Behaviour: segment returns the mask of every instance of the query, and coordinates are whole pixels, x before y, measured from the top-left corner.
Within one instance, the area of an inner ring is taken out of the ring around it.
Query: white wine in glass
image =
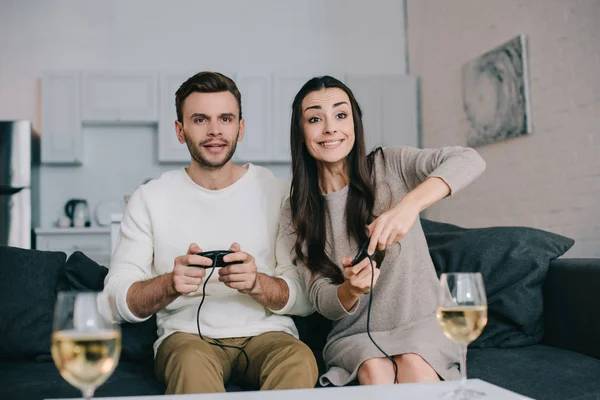
[[[105,293],[87,292],[61,292],[58,296],[55,309],[51,351],[54,362],[63,378],[76,388],[80,389],[84,398],[90,399],[97,387],[104,383],[113,372],[117,366],[121,350],[121,333],[118,325],[115,305],[113,300]]]
[[[480,273],[443,273],[440,278],[440,285],[438,297],[437,319],[445,335],[460,346],[460,360],[461,382],[458,389],[445,395],[445,397],[456,399],[471,399],[485,397],[484,393],[466,388],[466,357],[468,344],[478,338],[487,323],[487,300],[482,277]]]

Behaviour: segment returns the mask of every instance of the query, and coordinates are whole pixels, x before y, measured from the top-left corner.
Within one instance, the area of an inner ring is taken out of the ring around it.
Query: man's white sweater
[[[215,270],[206,287],[206,296],[200,312],[199,322],[202,335],[211,338],[223,338],[255,336],[268,331],[282,331],[298,337],[298,332],[291,318],[283,314],[305,315],[313,311],[295,266],[289,260],[289,254],[281,257],[283,263],[277,263],[276,242],[279,224],[279,211],[287,192],[287,185],[265,168],[248,164],[248,170],[238,181],[223,190],[208,190],[194,183],[184,169],[166,172],[159,178],[139,187],[131,196],[121,223],[120,239],[112,258],[104,290],[115,298],[120,318],[130,322],[140,322],[145,320],[134,315],[128,307],[126,299],[127,291],[134,282],[149,279],[173,271],[175,257],[186,254],[190,243],[197,243],[203,251],[228,249],[233,242],[239,243],[242,250],[254,256],[258,272],[282,278],[289,286],[289,300],[281,310],[269,310],[246,294],[242,294],[218,281],[218,274]],[[181,296],[157,313],[158,339],[154,346],[155,353],[163,339],[177,331],[197,333],[196,316],[202,293],[202,287],[192,294]]]

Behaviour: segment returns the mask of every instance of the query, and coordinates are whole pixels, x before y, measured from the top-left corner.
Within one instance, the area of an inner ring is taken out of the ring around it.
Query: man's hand
[[[173,271],[147,280],[135,282],[128,290],[126,300],[129,308],[133,314],[140,318],[146,318],[158,312],[174,301],[181,295],[185,295],[198,290],[206,273],[205,269],[198,267],[190,267],[190,265],[204,265],[208,266],[212,265],[212,260],[194,254],[202,251],[198,244],[192,243],[189,247],[186,255],[179,256],[175,258]]]
[[[223,262],[241,262],[241,264],[235,264],[219,269],[219,280],[229,287],[238,290],[238,292],[246,294],[254,294],[260,292],[260,284],[257,278],[257,269],[254,257],[248,253],[242,252],[239,244],[234,242],[229,249],[234,252],[223,257]]]
[[[202,252],[202,250],[196,243],[191,243],[186,254],[186,255],[176,257],[174,261],[174,267],[172,275],[172,287],[175,292],[182,295],[186,295],[198,290],[206,273],[206,269],[199,267],[193,267],[193,265],[206,266],[211,266],[213,262],[211,259],[194,254]]]

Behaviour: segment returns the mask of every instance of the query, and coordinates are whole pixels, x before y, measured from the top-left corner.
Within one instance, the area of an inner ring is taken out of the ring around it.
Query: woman
[[[310,297],[317,311],[334,322],[322,355],[329,370],[319,379],[322,385],[344,385],[356,379],[362,384],[433,381],[458,378],[458,347],[443,335],[435,317],[438,281],[418,217],[420,212],[437,201],[460,190],[484,171],[485,163],[473,149],[457,147],[423,150],[405,147],[378,149],[366,156],[360,109],[350,89],[333,77],[324,76],[309,80],[296,95],[292,108],[291,139],[293,175],[290,199],[282,210],[278,257],[283,257],[292,248],[292,257],[303,273]],[[352,258],[368,239],[368,253],[374,255],[372,269],[369,257],[352,267]],[[369,294],[372,279],[374,283],[369,331],[367,327]]]

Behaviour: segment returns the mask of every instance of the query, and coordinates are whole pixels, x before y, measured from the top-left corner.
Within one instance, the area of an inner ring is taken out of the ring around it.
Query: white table
[[[211,394],[168,395],[164,396],[105,397],[101,400],[230,400],[332,400],[336,399],[347,400],[414,399],[440,399],[441,395],[458,387],[459,381],[445,381],[447,382],[370,386],[358,386],[335,388],[321,388],[278,391],[252,391]],[[467,387],[486,393],[484,400],[524,400],[529,398],[499,387],[478,379],[468,379]]]

